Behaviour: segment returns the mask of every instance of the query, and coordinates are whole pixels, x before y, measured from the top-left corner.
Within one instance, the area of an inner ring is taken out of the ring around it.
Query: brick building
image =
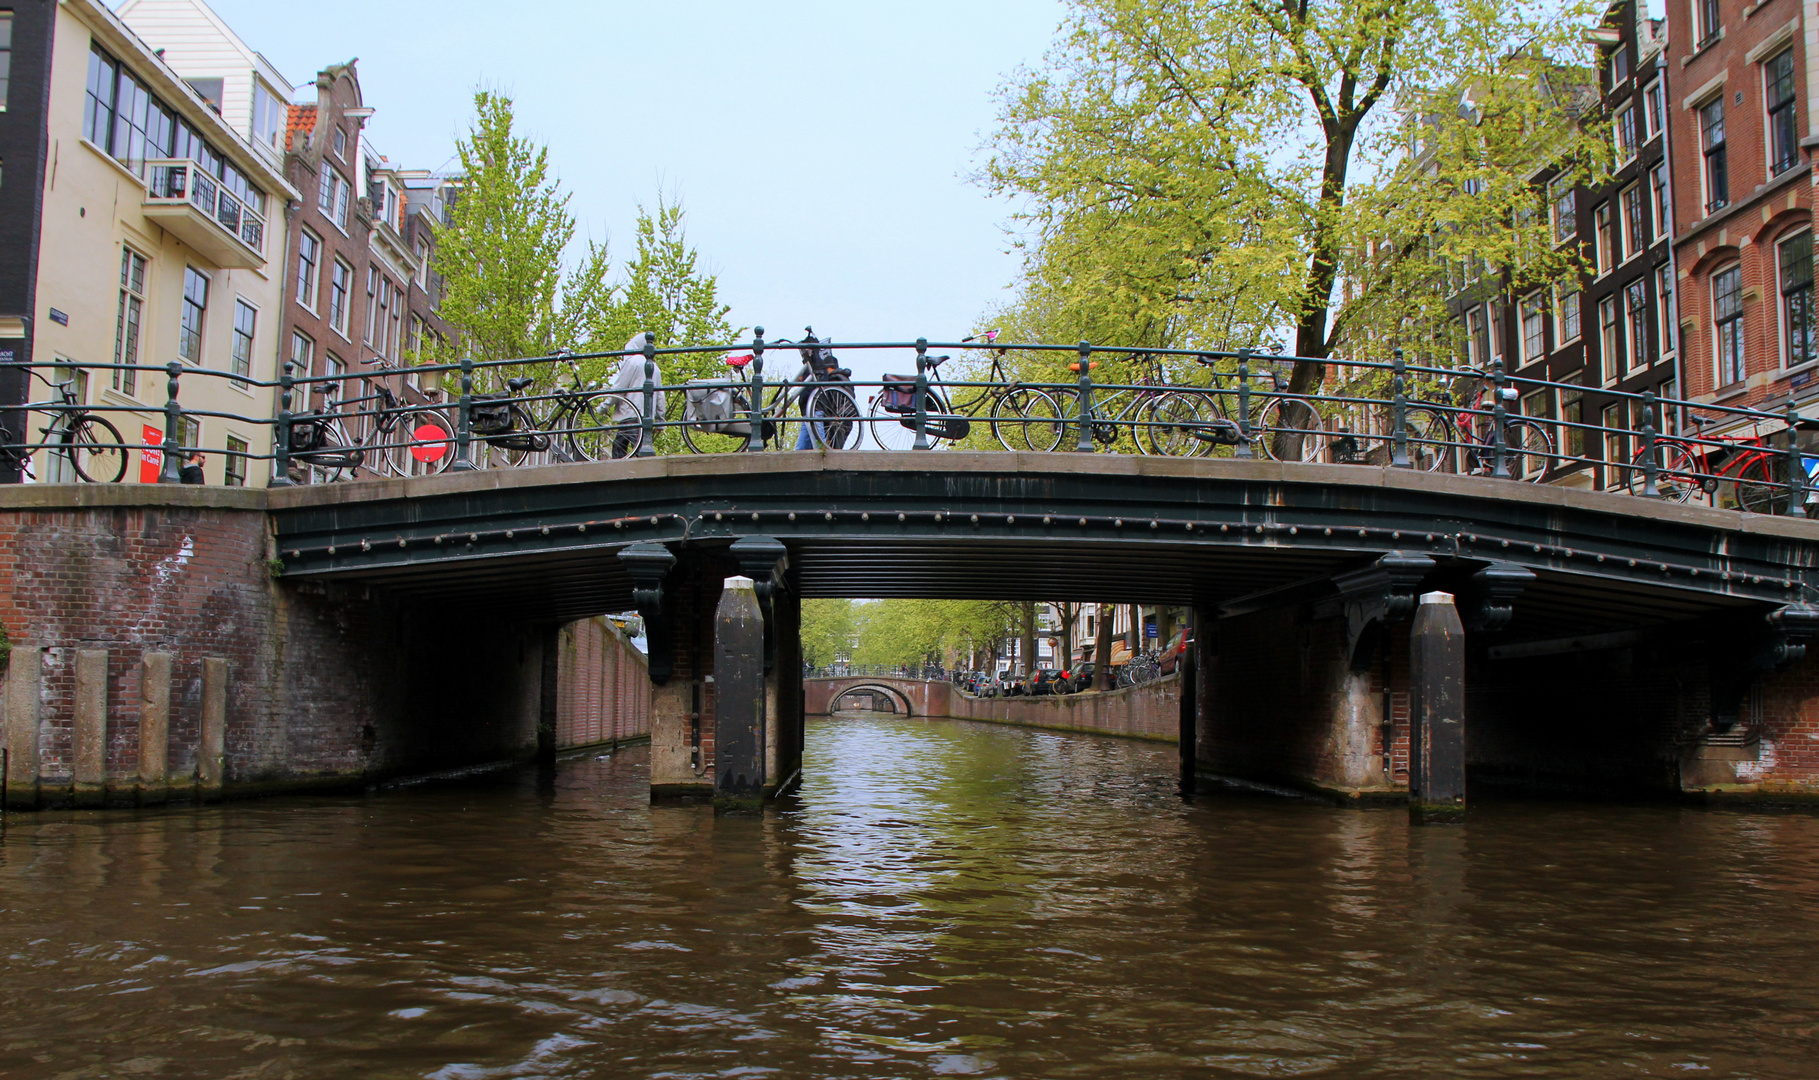
[[[1808,403],[1819,390],[1812,380],[1819,363],[1819,342],[1814,341],[1811,226],[1812,190],[1808,16],[1813,0],[1685,0],[1670,9],[1667,59],[1676,79],[1671,126],[1680,315],[1686,395],[1691,401],[1776,408],[1791,394]]]
[[[236,80],[249,63],[264,59],[244,44],[199,0],[125,0],[121,17],[190,77],[213,77],[231,105],[244,97],[257,122],[268,107],[279,111],[263,120],[261,148],[270,153],[300,197],[288,207],[285,223],[288,257],[281,274],[284,302],[277,350],[281,361],[292,361],[297,377],[348,375],[336,388],[351,439],[366,435],[355,415],[374,400],[379,381],[402,399],[423,401],[438,395],[434,380],[427,385],[406,370],[421,357],[443,355],[455,334],[439,314],[442,282],[430,269],[435,226],[445,221],[453,184],[427,171],[400,170],[376,150],[366,132],[375,110],[365,104],[355,62],[327,66],[313,79],[314,102],[267,104],[253,94],[235,94]],[[295,412],[321,407],[323,383],[295,396]],[[293,466],[293,479],[322,479],[317,471]]]

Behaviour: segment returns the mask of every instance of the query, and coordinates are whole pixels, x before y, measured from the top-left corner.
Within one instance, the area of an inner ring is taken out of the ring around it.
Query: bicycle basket
[[[880,394],[880,408],[893,413],[904,413],[913,412],[915,408],[915,376],[884,374],[882,378],[883,385]]]

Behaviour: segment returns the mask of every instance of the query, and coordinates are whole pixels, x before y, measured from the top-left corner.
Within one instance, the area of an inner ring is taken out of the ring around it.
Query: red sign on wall
[[[151,448],[161,444],[163,437],[162,430],[145,424],[142,429],[142,441],[147,447],[140,450],[140,459],[139,482],[144,483],[158,483],[162,462],[161,450]]]

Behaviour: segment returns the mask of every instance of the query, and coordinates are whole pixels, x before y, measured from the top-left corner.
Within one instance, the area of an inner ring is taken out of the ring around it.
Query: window
[[[1577,290],[1558,295],[1555,318],[1557,345],[1563,345],[1578,339],[1581,334],[1581,295]]]
[[[1627,162],[1636,156],[1638,145],[1635,111],[1633,107],[1624,107],[1617,114],[1614,128],[1618,163]]]
[[[426,291],[429,271],[429,253],[427,243],[420,236],[414,239],[413,249],[417,262],[414,278],[418,286]]]
[[[1601,414],[1601,426],[1605,429],[1603,434],[1604,448],[1604,460],[1614,465],[1627,464],[1628,460],[1624,419],[1625,410],[1622,403],[1614,403],[1604,407]],[[1618,469],[1613,467],[1606,470],[1605,486],[1612,487],[1620,485],[1622,481]]]
[[[1677,307],[1674,301],[1674,284],[1670,268],[1664,264],[1656,270],[1656,299],[1659,315],[1658,331],[1660,350],[1663,355],[1675,351],[1677,331]]]
[[[292,374],[297,377],[305,377],[311,374],[314,346],[314,341],[300,331],[293,331],[289,361],[293,366]],[[308,407],[299,405],[300,411]]]
[[[1594,238],[1594,256],[1596,272],[1600,277],[1609,272],[1617,261],[1618,239],[1613,230],[1614,223],[1610,203],[1606,202],[1598,205],[1594,212],[1595,233]]]
[[[1599,304],[1599,317],[1601,356],[1600,369],[1601,377],[1606,381],[1614,380],[1623,368],[1622,330],[1618,307],[1618,298],[1614,295],[1602,299]]]
[[[1576,188],[1569,185],[1562,185],[1552,196],[1552,211],[1554,231],[1556,242],[1562,242],[1577,235],[1576,202]]]
[[[1575,387],[1583,384],[1583,370],[1559,378],[1563,385],[1559,392],[1560,406],[1560,417],[1563,427],[1563,444],[1569,457],[1583,457],[1585,453],[1585,431],[1583,427],[1583,393]]]
[[[345,379],[347,368],[345,362],[332,351],[325,354],[325,375],[338,379]]]
[[[424,334],[424,322],[420,316],[414,313],[410,317],[408,325],[408,336],[406,340],[406,350],[414,358],[419,357],[423,348]]]
[[[1650,179],[1653,204],[1653,240],[1658,242],[1666,238],[1671,232],[1667,163],[1665,161],[1652,168]]]
[[[300,234],[298,249],[298,264],[296,290],[297,302],[307,309],[315,310],[318,270],[321,248],[321,240],[306,228]]]
[[[1623,251],[1625,260],[1640,253],[1644,245],[1643,240],[1646,224],[1642,189],[1637,185],[1633,185],[1622,192],[1620,198],[1623,214]]]
[[[348,302],[353,271],[349,265],[337,259],[334,264],[331,276],[331,288],[329,298],[329,320],[332,327],[345,337],[348,329]]]
[[[225,440],[226,451],[224,457],[224,485],[231,487],[244,487],[246,482],[248,442],[229,434]]]
[[[1720,95],[1699,108],[1706,192],[1706,213],[1711,213],[1728,205],[1728,180],[1723,103]]]
[[[0,112],[6,111],[10,78],[10,56],[13,13],[9,11],[0,11]]]
[[[138,362],[145,289],[146,259],[130,248],[123,247],[114,357],[114,363],[130,365]],[[136,395],[137,371],[115,369],[113,376],[113,387],[129,395]]]
[[[333,134],[333,153],[342,160],[346,160],[346,130],[337,125]]]
[[[1545,355],[1545,325],[1544,310],[1541,293],[1536,293],[1523,301],[1521,308],[1523,352],[1522,360],[1525,365],[1541,360]]]
[[[321,168],[318,198],[319,209],[345,231],[349,202],[349,184],[334,168],[325,162]]]
[[[236,298],[231,359],[231,372],[240,376],[250,376],[251,363],[254,345],[257,312],[255,308],[243,300]]]
[[[1614,89],[1629,78],[1631,73],[1630,56],[1630,49],[1626,46],[1620,46],[1609,55],[1608,66],[1611,87]]]
[[[1704,49],[1716,41],[1722,32],[1719,8],[1721,0],[1695,0],[1698,38],[1697,49]]]
[[[1713,274],[1711,279],[1717,386],[1722,387],[1743,381],[1745,374],[1740,273],[1740,266],[1732,265]]]
[[[1795,84],[1792,51],[1788,48],[1765,64],[1766,91],[1765,96],[1768,112],[1768,143],[1770,175],[1778,175],[1793,167],[1798,162],[1798,138],[1795,125]]]
[[[1639,278],[1625,286],[1624,293],[1625,335],[1626,354],[1631,368],[1644,366],[1647,361],[1647,347],[1646,336],[1649,319],[1646,279]]]
[[[380,276],[376,266],[369,264],[366,280],[366,315],[362,340],[369,346],[373,346],[376,331],[382,333],[382,325],[379,321],[378,296],[378,286]]]
[[[180,325],[179,356],[191,364],[201,364],[202,336],[205,312],[206,314],[209,279],[192,268],[186,267],[185,272]]]
[[[1813,297],[1812,232],[1805,231],[1780,243],[1777,248],[1778,256],[1785,365],[1790,367],[1819,359],[1819,341],[1815,341]]]
[[[1646,140],[1651,140],[1662,133],[1666,112],[1664,83],[1658,79],[1649,85],[1645,93],[1645,104]]]
[[[1485,307],[1479,306],[1468,311],[1466,319],[1468,336],[1467,346],[1468,352],[1468,361],[1472,367],[1482,369],[1490,363],[1491,355],[1490,347],[1489,326]]]
[[[285,129],[286,104],[266,89],[265,84],[255,81],[253,100],[252,131],[253,142],[281,150],[280,140]]]
[[[386,348],[387,354],[395,358],[398,352],[402,330],[404,310],[406,305],[403,291],[396,285],[386,280],[385,285],[390,295],[389,317]]]

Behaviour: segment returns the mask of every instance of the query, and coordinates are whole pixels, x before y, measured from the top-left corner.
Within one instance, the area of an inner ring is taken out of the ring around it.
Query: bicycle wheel
[[[1150,452],[1162,456],[1192,458],[1208,452],[1213,444],[1196,436],[1207,427],[1207,420],[1202,403],[1190,394],[1170,393],[1154,400],[1140,416],[1144,426],[1145,436],[1138,441],[1140,450],[1146,442]]]
[[[1299,463],[1315,463],[1324,460],[1326,440],[1322,419],[1312,405],[1302,399],[1277,397],[1268,402],[1259,413],[1256,434],[1257,444],[1264,456],[1274,460]]]
[[[1051,452],[1058,446],[1067,425],[1057,401],[1045,391],[1028,387],[1011,387],[992,401],[991,424],[993,435],[1006,450],[1017,451]]]
[[[1554,465],[1554,451],[1552,439],[1543,426],[1530,420],[1518,419],[1508,422],[1507,444],[1510,449],[1509,467],[1513,477],[1530,482],[1539,482]]]
[[[435,409],[404,409],[386,440],[397,445],[388,450],[391,475],[404,476],[434,475],[447,469],[455,457],[455,426],[444,413]]]
[[[122,480],[127,466],[128,455],[119,432],[111,422],[100,416],[90,415],[82,418],[68,434],[65,441],[74,471],[83,482],[112,483]]]
[[[1404,425],[1407,442],[1407,454],[1413,469],[1426,472],[1451,471],[1456,467],[1454,450],[1457,439],[1450,422],[1443,412],[1426,408],[1409,408],[1405,414]]]
[[[1784,512],[1787,493],[1778,476],[1780,471],[1772,466],[1768,455],[1758,454],[1751,457],[1738,471],[1735,478],[1735,493],[1737,505],[1746,512],[1761,514],[1774,514]]]
[[[1653,449],[1653,459],[1656,471],[1656,486],[1658,497],[1664,500],[1685,503],[1700,487],[1696,475],[1697,465],[1685,446],[1671,441],[1658,441]],[[1630,495],[1639,496],[1645,495],[1647,475],[1646,470],[1650,453],[1646,450],[1638,450],[1630,463],[1625,480],[1625,485]]]
[[[838,450],[856,448],[860,439],[861,413],[851,392],[843,386],[830,386],[817,387],[809,400],[806,420],[811,439],[817,448]]]
[[[913,449],[915,441],[915,413],[894,411],[885,408],[885,395],[881,392],[872,399],[867,426],[872,441],[880,450],[905,451]],[[930,419],[925,424],[927,443],[932,448],[938,449],[947,445],[944,434],[945,426],[933,418],[951,413],[948,406],[932,388],[924,396],[923,408]]]

